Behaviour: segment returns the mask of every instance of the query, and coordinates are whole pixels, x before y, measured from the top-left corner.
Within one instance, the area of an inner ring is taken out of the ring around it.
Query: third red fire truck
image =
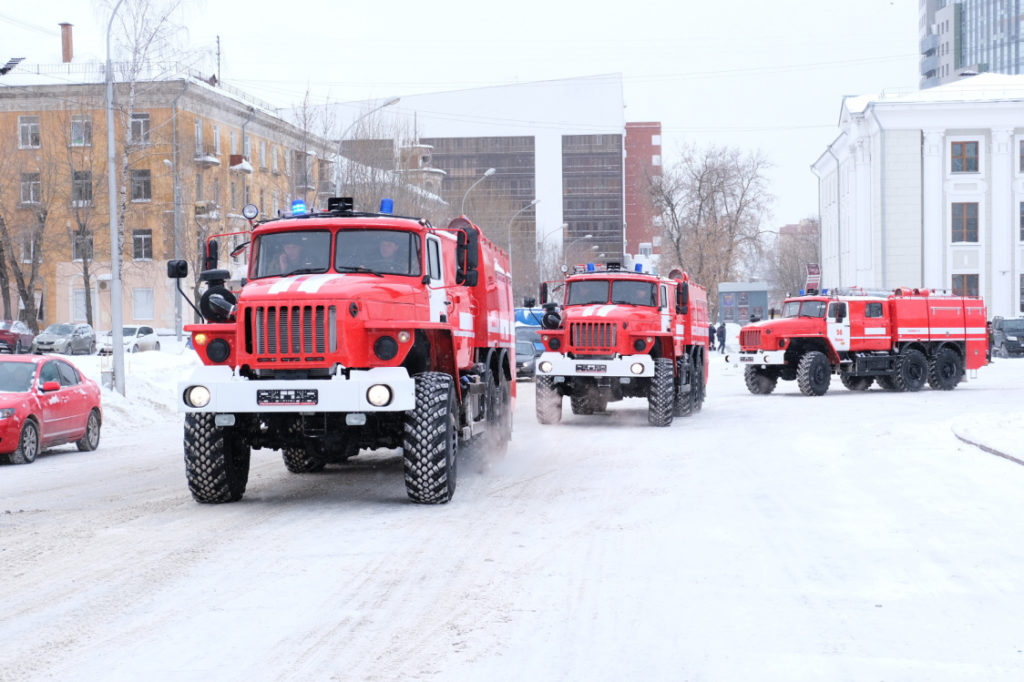
[[[834,373],[849,390],[864,391],[875,382],[886,391],[917,391],[927,383],[935,390],[953,390],[967,371],[986,365],[986,311],[983,299],[940,294],[924,289],[899,288],[889,294],[858,296],[856,292],[828,295],[822,293],[786,299],[780,319],[764,320],[741,329],[739,354],[725,359],[745,365],[745,382],[751,394],[770,394],[779,379],[796,380],[802,393],[811,396],[824,395]]]

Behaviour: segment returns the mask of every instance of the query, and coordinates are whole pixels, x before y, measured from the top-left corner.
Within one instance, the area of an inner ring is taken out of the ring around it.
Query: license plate
[[[607,371],[607,364],[576,364],[575,370],[580,373],[603,373]]]
[[[752,364],[756,361],[754,356],[740,356],[739,358],[739,362],[742,363],[748,363]]]
[[[318,403],[318,389],[265,389],[257,391],[257,403],[262,406],[265,405],[304,405],[302,406],[315,405]]]

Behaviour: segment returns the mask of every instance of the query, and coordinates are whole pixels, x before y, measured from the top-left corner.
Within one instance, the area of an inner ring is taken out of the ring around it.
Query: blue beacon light
[[[291,207],[291,211],[293,215],[303,215],[307,213],[307,209],[304,200],[300,199],[297,199],[292,201]]]

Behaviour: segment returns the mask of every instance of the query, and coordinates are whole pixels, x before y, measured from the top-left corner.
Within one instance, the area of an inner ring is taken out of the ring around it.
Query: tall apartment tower
[[[1024,74],[1024,53],[1021,49],[1021,23],[1024,18],[1024,0],[920,0],[919,21],[921,88],[929,88],[983,72],[1010,74]]]

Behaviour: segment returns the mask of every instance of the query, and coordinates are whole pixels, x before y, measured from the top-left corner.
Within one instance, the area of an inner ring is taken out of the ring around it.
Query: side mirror
[[[167,262],[167,277],[173,279],[181,279],[187,277],[188,273],[188,262],[185,260],[171,260]]]
[[[547,302],[548,298],[548,283],[543,281],[540,285],[539,294],[539,299],[542,303]]]
[[[44,392],[51,392],[56,391],[60,389],[60,383],[57,381],[47,381],[42,384],[41,389]]]
[[[219,260],[218,258],[219,248],[218,242],[215,240],[210,240],[207,244],[207,252],[204,261],[203,270],[212,270],[217,269]]]
[[[685,280],[677,289],[677,304],[676,306],[678,314],[688,314],[689,292],[689,284]]]
[[[460,227],[457,233],[457,260],[456,283],[468,286],[476,286],[478,282],[479,248],[479,235],[475,227],[466,221],[465,225]]]

